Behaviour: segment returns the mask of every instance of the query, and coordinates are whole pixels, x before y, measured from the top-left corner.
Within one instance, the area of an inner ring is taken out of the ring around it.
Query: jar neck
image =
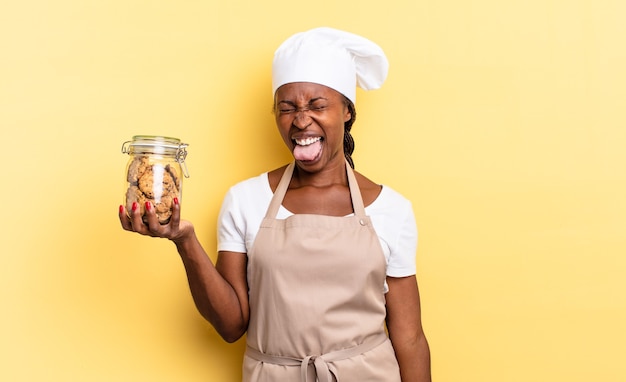
[[[181,150],[184,152],[187,145],[181,143],[179,139],[170,137],[156,136],[138,135],[133,137],[132,141],[129,142],[127,150],[129,154],[134,155],[142,154],[147,155],[157,155],[170,156],[178,158],[180,156]]]

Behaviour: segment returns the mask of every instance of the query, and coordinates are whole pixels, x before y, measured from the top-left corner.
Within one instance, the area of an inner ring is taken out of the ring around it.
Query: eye
[[[316,101],[309,106],[309,110],[316,111],[321,111],[327,108],[328,106],[325,102],[317,101]]]
[[[295,104],[291,102],[282,100],[284,101],[281,101],[277,104],[276,109],[277,110],[279,114],[289,114],[294,112],[297,110]]]

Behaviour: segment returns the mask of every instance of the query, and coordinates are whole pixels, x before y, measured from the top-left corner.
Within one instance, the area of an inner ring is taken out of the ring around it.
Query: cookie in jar
[[[159,136],[137,135],[122,145],[122,152],[130,155],[126,168],[126,176],[124,202],[127,211],[132,211],[132,207],[135,202],[145,223],[147,221],[145,215],[146,202],[151,203],[155,210],[156,215],[160,224],[167,224],[172,216],[173,205],[176,198],[180,204],[182,197],[182,177],[189,177],[184,161],[187,154],[186,149],[188,145],[183,143],[177,138]]]

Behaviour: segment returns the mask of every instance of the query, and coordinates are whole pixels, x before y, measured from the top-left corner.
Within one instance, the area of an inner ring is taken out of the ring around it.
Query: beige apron
[[[250,309],[250,320],[247,335],[247,348],[243,364],[243,382],[362,382],[369,381],[400,382],[399,370],[393,349],[384,329],[384,322],[386,314],[383,287],[386,275],[385,259],[379,240],[365,211],[359,188],[351,168],[346,165],[355,216],[341,217],[307,214],[295,214],[283,220],[276,219],[277,213],[289,185],[294,167],[292,162],[285,170],[248,256],[248,274]]]

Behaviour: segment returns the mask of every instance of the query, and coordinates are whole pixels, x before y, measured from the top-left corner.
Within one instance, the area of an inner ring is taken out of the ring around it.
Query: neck
[[[348,184],[345,161],[342,161],[335,164],[329,164],[321,170],[317,172],[307,172],[296,165],[292,179],[290,184],[290,188],[311,187],[321,188],[336,185],[340,185],[347,186]]]

